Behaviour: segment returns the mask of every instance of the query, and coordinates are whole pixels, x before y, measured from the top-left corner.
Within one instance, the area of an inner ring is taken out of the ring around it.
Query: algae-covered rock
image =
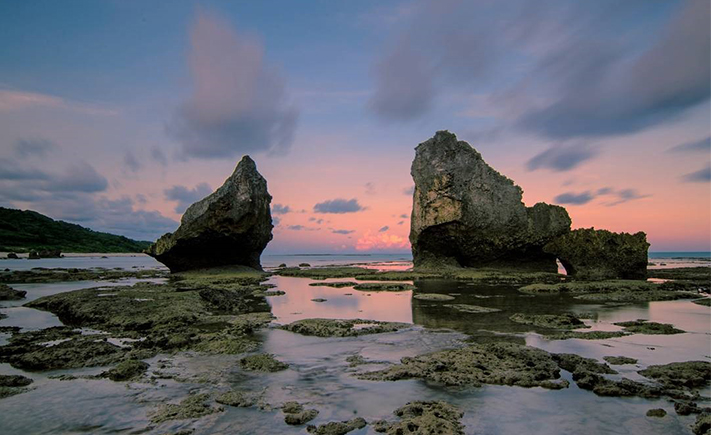
[[[354,290],[365,291],[391,291],[395,292],[404,291],[415,290],[415,286],[411,284],[399,283],[361,283],[353,287]]]
[[[654,335],[669,335],[685,333],[685,331],[676,328],[670,324],[664,324],[641,319],[633,321],[617,322],[613,325],[622,326],[625,332],[634,333]]]
[[[674,406],[675,412],[679,415],[683,415],[683,416],[687,415],[703,413],[704,409],[699,407],[696,402],[688,401],[678,401],[680,402],[675,402]]]
[[[293,425],[302,425],[314,419],[319,413],[319,411],[315,409],[306,409],[300,404],[296,402],[287,402],[282,406],[282,411],[285,415],[284,420],[286,424]]]
[[[475,267],[502,266],[556,272],[556,257],[542,250],[543,246],[556,237],[570,231],[571,220],[564,208],[541,203],[529,208],[522,201],[522,189],[488,165],[477,151],[464,141],[458,141],[455,135],[446,131],[438,131],[433,138],[419,145],[410,171],[415,183],[410,238],[415,268],[438,269],[444,266]]]
[[[289,365],[275,359],[273,355],[264,353],[252,355],[240,359],[239,364],[242,369],[250,371],[271,372],[276,372],[286,370],[289,366]]]
[[[566,313],[558,315],[542,314],[544,315],[517,313],[509,317],[513,322],[523,324],[547,328],[560,329],[571,329],[590,328],[574,315],[570,313]]]
[[[425,301],[450,301],[455,299],[454,297],[445,294],[431,293],[421,293],[417,294],[414,294],[412,298]]]
[[[113,368],[100,374],[100,377],[105,377],[113,381],[119,382],[132,380],[140,377],[145,373],[149,366],[147,363],[139,360],[127,360],[123,361]]]
[[[689,389],[701,387],[709,384],[710,380],[710,362],[702,361],[689,361],[685,362],[677,362],[661,365],[652,365],[645,369],[637,372],[641,375],[657,381],[666,388],[685,388]]]
[[[0,284],[0,301],[11,300],[20,300],[24,298],[27,292],[25,291],[16,290],[4,284]]]
[[[444,401],[419,401],[411,402],[393,412],[400,420],[396,422],[390,422],[383,420],[371,423],[376,432],[390,435],[403,435],[407,434],[420,435],[438,434],[443,435],[464,435],[464,426],[459,422],[464,413],[456,407]]]
[[[250,407],[257,403],[258,399],[257,395],[251,392],[247,392],[241,391],[234,390],[223,393],[216,397],[215,401],[220,404],[237,407]]]
[[[361,380],[393,381],[418,378],[450,385],[477,386],[489,384],[531,387],[539,386],[554,389],[565,388],[568,383],[560,381],[559,367],[550,354],[540,349],[512,343],[499,342],[476,345],[451,350],[447,350],[419,356],[402,358],[401,363],[382,370],[358,375]]]
[[[547,334],[546,338],[553,340],[579,339],[590,340],[598,340],[622,337],[628,335],[628,333],[621,331],[591,331],[587,332],[573,331],[565,331],[553,334]]]
[[[444,304],[444,306],[448,307],[460,312],[475,314],[482,314],[498,312],[502,311],[502,310],[495,308],[486,307],[468,304]]]
[[[375,270],[354,266],[328,266],[326,267],[316,267],[304,269],[298,268],[286,268],[275,271],[275,274],[281,276],[305,278],[317,279],[340,278],[352,278],[356,276],[363,276],[375,274]]]
[[[178,404],[165,404],[158,407],[150,416],[152,423],[156,424],[171,420],[194,419],[215,413],[223,411],[223,407],[215,407],[206,403],[211,396],[206,393],[201,394],[192,394]]]
[[[615,279],[645,279],[647,275],[648,253],[649,244],[646,239],[646,235],[643,231],[635,234],[623,233],[616,233],[605,230],[577,229],[562,235],[550,242],[544,247],[544,251],[556,256],[561,262],[569,275],[579,279],[592,280]]]
[[[604,356],[603,359],[610,364],[617,365],[637,364],[638,360],[637,359],[623,356]]]
[[[586,373],[610,374],[617,374],[617,372],[604,363],[601,363],[594,359],[590,358],[585,358],[575,354],[565,353],[553,354],[553,358],[559,366],[559,367],[572,373],[574,380]]]
[[[600,302],[631,302],[660,301],[697,298],[697,294],[685,291],[671,290],[664,285],[638,280],[605,280],[601,281],[580,281],[562,282],[554,284],[537,283],[518,288],[523,293],[537,295],[560,294],[571,294],[575,299]]]
[[[646,416],[649,417],[661,418],[666,416],[668,414],[667,413],[664,409],[660,408],[655,408],[657,409],[651,409],[646,412]]]
[[[317,318],[313,319],[304,319],[282,326],[282,329],[303,335],[323,337],[351,337],[370,334],[393,332],[410,326],[410,325],[402,323],[357,319],[324,319]]]
[[[30,385],[33,381],[32,379],[21,375],[0,375],[0,387],[22,387]]]
[[[354,430],[360,429],[366,426],[367,424],[366,420],[360,417],[358,417],[347,421],[337,422],[330,422],[319,426],[309,425],[306,430],[311,434],[320,435],[344,435]]]
[[[352,287],[358,284],[358,283],[351,281],[333,281],[331,282],[319,282],[311,283],[308,285],[313,286],[321,286],[337,288]]]
[[[229,265],[242,265],[261,270],[260,255],[272,237],[272,221],[270,213],[270,203],[272,198],[268,192],[266,180],[260,175],[253,160],[248,156],[244,156],[237,166],[233,174],[213,193],[188,208],[182,217],[180,227],[173,233],[166,234],[149,247],[146,252],[167,266],[173,272]]]
[[[711,425],[710,412],[708,411],[697,416],[696,420],[691,427],[692,431],[695,435],[709,435],[710,433]]]

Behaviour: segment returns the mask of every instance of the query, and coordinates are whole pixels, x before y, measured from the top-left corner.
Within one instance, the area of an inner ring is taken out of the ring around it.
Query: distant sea
[[[693,252],[649,252],[649,258],[668,258],[679,259],[694,258],[711,259],[711,251],[695,251]]]

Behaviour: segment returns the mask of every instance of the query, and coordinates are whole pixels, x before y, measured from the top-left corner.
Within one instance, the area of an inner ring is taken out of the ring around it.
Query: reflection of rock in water
[[[417,289],[413,294],[441,294],[455,296],[455,301],[436,301],[411,299],[411,306],[414,323],[432,329],[444,328],[456,330],[472,335],[474,341],[507,340],[513,339],[499,334],[520,334],[530,331],[542,333],[552,333],[560,330],[516,323],[509,318],[516,313],[523,313],[531,315],[552,314],[561,314],[570,312],[573,305],[578,305],[578,301],[566,296],[554,296],[543,298],[524,297],[515,287],[486,285],[473,286],[463,282],[444,280],[423,280],[415,282]],[[464,304],[499,310],[479,313],[458,309],[458,305]],[[518,337],[515,341],[524,342],[523,337]]]

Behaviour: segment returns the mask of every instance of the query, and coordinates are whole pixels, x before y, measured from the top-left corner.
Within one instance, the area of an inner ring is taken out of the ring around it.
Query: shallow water
[[[308,283],[325,281],[275,276],[268,281],[287,294],[267,298],[277,325],[305,318],[358,318],[413,323],[413,327],[394,333],[347,338],[306,337],[274,328],[261,331],[262,350],[291,365],[288,370],[267,375],[242,371],[236,363],[241,356],[210,356],[187,353],[171,357],[159,356],[150,360],[151,369],[187,378],[186,382],[164,379],[149,383],[122,384],[104,380],[61,381],[47,378],[54,373],[97,374],[104,368],[25,374],[35,379],[32,391],[0,400],[0,426],[2,433],[139,433],[162,434],[193,427],[196,434],[264,434],[305,433],[304,427],[287,426],[278,405],[293,399],[321,411],[313,425],[361,416],[370,421],[382,418],[393,419],[392,411],[412,400],[445,400],[462,408],[466,433],[599,434],[687,434],[694,417],[676,416],[670,401],[633,398],[603,398],[577,388],[573,381],[568,389],[556,391],[534,388],[487,386],[480,388],[447,388],[418,380],[391,382],[360,381],[353,374],[382,368],[384,362],[398,363],[400,358],[458,346],[466,339],[486,339],[494,333],[513,333],[529,345],[553,352],[568,352],[599,359],[607,355],[638,357],[638,365],[615,366],[622,376],[640,380],[636,371],[648,365],[691,360],[710,361],[710,309],[687,301],[653,302],[622,306],[582,303],[565,295],[529,297],[508,286],[479,286],[453,281],[415,281],[415,292],[363,292],[348,288],[314,287]],[[636,335],[606,340],[549,340],[539,334],[547,330],[510,322],[509,317],[515,312],[549,314],[565,312],[592,313],[591,329],[616,330],[615,322],[642,318],[674,325],[687,333],[669,336]],[[263,400],[275,409],[225,407],[225,411],[194,420],[169,421],[153,427],[147,414],[163,402],[177,403],[192,391],[220,393],[232,388],[264,392]],[[37,328],[51,326],[57,319],[51,314],[17,306],[40,296],[81,288],[114,286],[128,282],[98,282],[12,285],[28,291],[28,300],[4,304],[3,312],[11,315],[0,324]],[[500,309],[496,313],[474,314],[455,311],[449,304],[468,304]],[[413,293],[444,293],[456,299],[444,302],[413,300]],[[375,363],[351,368],[345,358],[358,354]],[[659,420],[645,417],[646,410],[659,407],[668,410],[668,416]],[[401,267],[408,263],[378,259],[372,268]],[[1,363],[0,374],[23,373]],[[368,427],[350,434],[376,433]],[[169,368],[158,368],[162,358]],[[562,371],[563,377],[570,380],[570,374]],[[311,301],[322,297],[326,302]],[[702,393],[709,397],[709,387]]]

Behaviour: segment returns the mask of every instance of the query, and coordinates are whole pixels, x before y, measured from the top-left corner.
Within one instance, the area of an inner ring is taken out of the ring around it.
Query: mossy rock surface
[[[418,434],[464,435],[464,427],[460,421],[464,414],[460,409],[444,401],[417,401],[411,402],[393,412],[399,420],[393,423],[382,419],[371,424],[376,432],[385,433],[389,435]]]
[[[550,354],[540,349],[512,343],[501,342],[470,346],[457,349],[447,350],[419,356],[402,358],[401,363],[382,370],[358,375],[359,379],[379,381],[393,381],[418,378],[448,385],[477,386],[488,384],[528,387],[540,386],[545,388],[558,389],[567,387],[567,382],[560,380],[559,367]]]
[[[642,334],[657,335],[669,335],[685,333],[685,331],[676,328],[670,324],[666,324],[639,319],[634,321],[617,322],[613,324],[615,325],[623,327],[625,332]]]
[[[414,285],[401,283],[361,283],[353,287],[354,290],[365,291],[389,291],[393,292],[410,291],[417,289]]]
[[[285,370],[289,368],[289,365],[278,360],[271,354],[263,353],[247,356],[239,360],[239,365],[243,370],[265,372],[276,372]]]
[[[331,422],[317,426],[314,425],[310,425],[306,428],[308,433],[316,435],[344,435],[352,431],[364,428],[367,424],[366,420],[360,417],[355,418],[347,421],[335,422]]]
[[[127,360],[123,361],[113,368],[101,374],[100,377],[105,377],[113,381],[117,381],[117,382],[133,380],[141,377],[146,372],[150,365],[140,360]]]
[[[387,322],[359,319],[328,319],[316,318],[314,319],[303,319],[283,326],[280,328],[302,335],[324,337],[351,337],[370,334],[394,332],[412,326],[408,324],[393,322]]]
[[[225,410],[221,407],[212,406],[206,402],[210,400],[210,395],[206,393],[200,394],[193,394],[184,399],[178,404],[167,404],[161,405],[151,413],[150,418],[152,423],[157,424],[167,421],[174,420],[195,419],[218,412]]]
[[[546,328],[561,329],[565,329],[569,330],[573,329],[590,328],[574,315],[575,314],[567,313],[558,315],[546,314],[531,314],[517,313],[510,316],[510,320],[517,323],[536,326]]]

